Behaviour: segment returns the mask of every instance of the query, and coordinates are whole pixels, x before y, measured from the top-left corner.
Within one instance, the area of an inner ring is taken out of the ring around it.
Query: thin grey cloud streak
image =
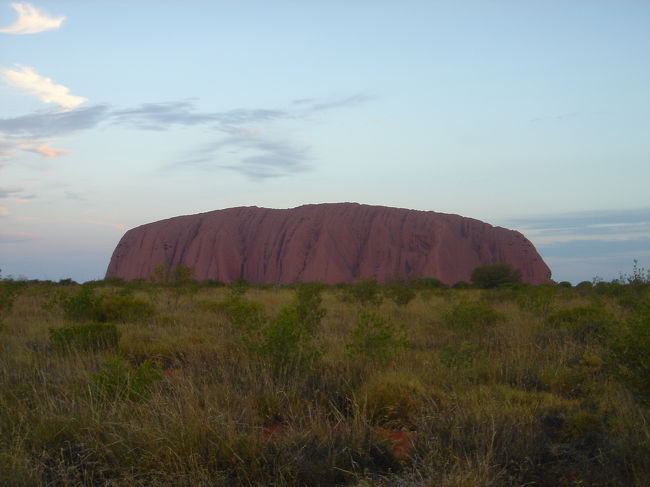
[[[173,165],[177,167],[202,164],[208,167],[234,170],[252,179],[263,179],[283,176],[308,170],[310,166],[307,147],[298,147],[293,143],[280,139],[273,140],[251,135],[258,132],[255,126],[283,120],[308,120],[312,114],[353,106],[370,101],[372,97],[363,93],[327,101],[311,98],[294,101],[291,109],[239,108],[226,111],[204,112],[197,110],[193,100],[184,100],[156,103],[146,103],[132,108],[116,109],[106,105],[96,105],[62,112],[56,111],[38,112],[15,118],[0,118],[0,157],[7,157],[16,149],[24,149],[25,141],[35,143],[44,138],[67,135],[92,129],[104,123],[132,127],[142,130],[162,131],[185,126],[205,126],[221,133],[224,139],[209,147],[204,147]],[[64,155],[66,151],[44,147],[51,156]],[[31,149],[45,156],[43,147]],[[222,152],[225,147],[229,147],[229,153]]]
[[[34,199],[36,195],[25,193],[24,188],[16,186],[7,186],[3,187],[0,187],[0,199],[5,199],[12,198],[24,200],[29,199]]]
[[[256,137],[245,137],[229,137],[223,140],[207,145],[184,158],[172,166],[177,167],[197,166],[206,169],[221,168],[235,171],[253,180],[259,180],[280,177],[309,170],[310,157],[308,155],[308,147],[298,147],[286,141],[269,140]]]
[[[0,187],[0,198],[5,198],[16,197],[23,192],[22,188],[12,187]]]
[[[91,129],[104,122],[111,122],[121,125],[129,125],[146,130],[165,130],[178,126],[213,125],[227,132],[232,132],[234,127],[248,124],[273,122],[278,120],[300,118],[301,114],[290,110],[257,108],[255,109],[241,108],[218,112],[198,112],[191,100],[154,103],[146,103],[134,108],[115,109],[103,104],[80,108],[63,112],[53,111],[38,112],[18,117],[8,118],[0,118],[0,133],[11,136],[48,137],[73,133],[79,131]],[[295,103],[308,105],[306,112],[315,112],[347,107],[370,101],[372,96],[358,94],[341,99],[319,103],[314,99],[299,100]]]
[[[54,111],[46,112],[40,112],[13,118],[0,118],[0,132],[10,136],[22,136],[39,138],[65,135],[93,128],[105,120],[110,111],[107,105],[97,105],[63,112]]]
[[[562,241],[594,239],[623,239],[644,236],[650,236],[650,207],[624,210],[611,210],[596,212],[582,212],[543,216],[525,219],[512,219],[507,224],[519,228],[525,233],[549,244]]]
[[[173,126],[183,125],[188,126],[204,124],[216,124],[217,128],[223,126],[239,125],[249,123],[269,122],[288,117],[288,113],[282,110],[268,109],[235,109],[223,112],[209,112],[205,113],[197,112],[193,103],[187,99],[183,101],[156,103],[147,103],[135,108],[113,111],[110,116],[114,123],[132,125],[141,129],[150,130],[164,130]]]
[[[315,112],[341,108],[345,108],[358,105],[373,100],[372,95],[362,94],[357,94],[355,95],[327,102],[314,102],[317,100],[309,100],[313,102],[309,106],[310,110]]]

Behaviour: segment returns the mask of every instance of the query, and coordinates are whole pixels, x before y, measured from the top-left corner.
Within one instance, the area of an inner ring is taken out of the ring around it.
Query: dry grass
[[[362,306],[342,299],[336,288],[324,289],[321,305],[327,312],[314,334],[300,339],[320,352],[302,363],[272,367],[273,356],[257,356],[263,330],[241,331],[218,306],[231,291],[224,287],[200,287],[185,291],[163,286],[135,288],[133,295],[154,305],[156,314],[139,323],[117,323],[121,336],[117,349],[56,351],[50,343],[48,329],[72,324],[58,304],[61,293],[72,296],[78,288],[35,283],[21,288],[0,329],[0,484],[10,486],[142,485],[233,486],[463,486],[644,486],[650,474],[650,436],[645,408],[609,373],[607,341],[574,336],[564,328],[548,326],[546,316],[559,309],[598,304],[622,322],[634,309],[620,306],[615,298],[568,289],[470,290],[423,291],[405,307],[388,300],[368,308],[407,332],[408,346],[384,357],[351,355],[346,347]],[[114,358],[124,364],[126,386],[135,388],[133,374],[146,359],[158,364],[162,379],[127,397],[97,395],[97,375]],[[243,297],[261,304],[270,320],[293,302],[293,290],[285,288],[249,289]],[[500,318],[463,324],[449,319],[450,313],[467,305],[497,313]],[[398,454],[389,431],[408,433],[408,455]],[[125,292],[123,288],[103,286],[94,290],[98,295]]]

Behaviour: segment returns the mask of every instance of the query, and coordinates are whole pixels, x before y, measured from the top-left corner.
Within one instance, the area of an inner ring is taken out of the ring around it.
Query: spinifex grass
[[[194,285],[186,293],[167,284],[125,284],[117,282],[85,288],[38,283],[12,288],[12,308],[5,307],[0,335],[0,485],[271,486],[398,485],[435,486],[645,486],[650,475],[650,443],[643,348],[636,346],[648,337],[644,306],[620,301],[620,289],[583,288],[418,289],[418,296],[406,303],[378,299],[375,284],[361,284],[361,300],[333,288],[301,287],[297,289]],[[88,319],[83,311],[113,300],[121,315],[110,320],[111,346],[85,346],[84,331],[74,332]],[[60,305],[61,297],[72,300],[80,314],[78,322]],[[72,335],[61,352],[49,329]],[[592,325],[605,316],[607,334],[592,334]],[[644,292],[634,289],[640,303],[645,303]]]

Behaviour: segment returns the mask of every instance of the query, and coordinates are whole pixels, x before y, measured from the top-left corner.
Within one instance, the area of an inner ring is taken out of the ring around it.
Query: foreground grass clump
[[[565,329],[577,339],[583,341],[591,338],[598,339],[603,339],[611,332],[616,320],[611,314],[601,307],[591,305],[589,306],[581,306],[559,310],[549,315],[546,321],[551,326]]]
[[[83,350],[99,351],[100,350],[115,349],[119,343],[120,333],[115,324],[99,323],[89,323],[87,324],[66,326],[58,328],[49,328],[50,340],[53,348],[60,351]]]
[[[136,368],[130,366],[119,359],[108,360],[103,366],[102,370],[92,376],[89,390],[91,395],[96,399],[104,401],[137,400],[147,399],[151,395],[152,386],[163,377],[157,365],[149,361],[145,361]]]
[[[372,281],[332,288],[312,283],[277,288],[240,282],[224,285],[193,283],[184,272],[155,275],[152,283],[98,282],[81,286],[71,283],[8,283],[2,282],[0,357],[0,486],[318,486],[519,487],[525,485],[541,487],[643,487],[650,476],[649,307],[650,285],[642,278],[603,284],[530,286],[510,283],[482,289],[463,286],[448,288],[432,278],[381,285]]]

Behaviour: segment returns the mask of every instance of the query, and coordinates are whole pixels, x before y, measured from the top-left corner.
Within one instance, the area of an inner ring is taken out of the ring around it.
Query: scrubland
[[[536,486],[647,486],[650,478],[650,284],[638,273],[616,283],[535,286],[511,285],[493,289],[445,288],[433,279],[379,286],[373,283],[328,287],[312,284],[282,287],[190,282],[182,279],[158,283],[101,281],[88,284],[0,281],[0,486],[416,486],[439,487]]]

